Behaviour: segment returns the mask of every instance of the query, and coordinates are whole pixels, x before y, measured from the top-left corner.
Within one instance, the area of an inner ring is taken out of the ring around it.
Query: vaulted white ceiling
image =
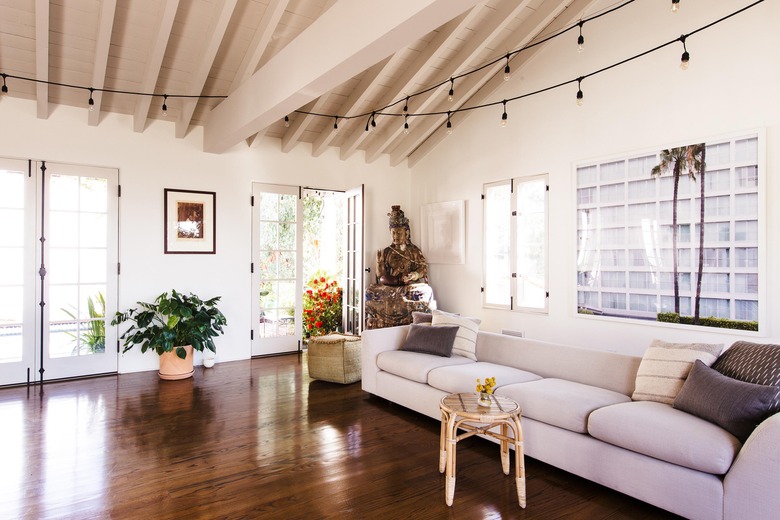
[[[447,111],[484,102],[503,82],[503,60],[459,80],[455,100],[447,101],[448,79],[475,69],[552,32],[576,23],[594,0],[50,0],[0,0],[0,73],[7,74],[8,95],[37,100],[37,117],[46,119],[58,104],[85,107],[85,124],[99,126],[102,114],[111,112],[132,115],[133,131],[142,133],[152,118],[174,120],[176,137],[182,138],[195,126],[204,126],[204,150],[219,153],[241,142],[251,147],[259,134],[279,139],[282,151],[288,152],[301,143],[311,143],[311,152],[315,157],[334,146],[343,160],[363,149],[367,163],[387,154],[393,166],[409,158],[416,161],[440,142],[446,116],[417,117],[409,134],[403,132],[403,118],[379,114],[375,131],[364,131],[371,112],[445,81],[445,84],[409,101],[409,113]],[[533,51],[513,56],[513,69],[532,56]],[[404,101],[384,110],[382,114],[402,113]],[[88,109],[91,87],[94,106]],[[339,115],[337,119],[310,114]],[[38,79],[45,82],[24,81],[18,78]]]

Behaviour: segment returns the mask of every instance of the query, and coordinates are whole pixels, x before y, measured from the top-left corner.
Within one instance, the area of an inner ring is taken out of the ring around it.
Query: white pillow
[[[672,404],[683,385],[695,361],[700,360],[707,366],[711,366],[716,360],[723,348],[723,344],[683,343],[670,343],[659,340],[654,340],[645,352],[637,372],[635,387],[632,397],[633,400],[654,401],[668,404]]]
[[[481,320],[477,318],[462,317],[436,310],[432,310],[433,316],[432,325],[458,325],[459,327],[453,346],[452,355],[456,355],[468,358],[476,361],[476,340]]]

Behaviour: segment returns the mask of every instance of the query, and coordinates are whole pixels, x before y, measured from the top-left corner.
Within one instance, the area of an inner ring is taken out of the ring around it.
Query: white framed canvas
[[[453,264],[465,264],[465,200],[426,204],[422,206],[422,239],[421,248],[426,257],[428,263]]]

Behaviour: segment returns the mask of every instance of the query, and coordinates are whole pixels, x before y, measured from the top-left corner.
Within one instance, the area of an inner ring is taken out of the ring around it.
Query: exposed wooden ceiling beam
[[[572,24],[581,18],[583,12],[597,0],[575,0],[571,2],[566,0],[559,2],[547,2],[526,19],[517,30],[500,44],[505,49],[519,49],[528,44],[543,31],[548,34]],[[468,103],[469,105],[480,104],[503,82],[503,76],[499,74],[504,69],[504,63],[500,62],[484,70],[482,74],[475,74],[465,78],[458,87],[459,102],[452,108],[458,108]],[[426,140],[439,133],[446,136],[440,129],[447,116],[425,118],[414,132],[403,137],[392,151],[390,161],[391,165],[397,165],[418,149]],[[525,54],[536,54],[538,47],[520,54],[512,62],[517,70],[525,61]],[[499,78],[492,89],[488,87],[483,95],[480,90],[494,76]],[[470,115],[469,111],[459,113],[457,117],[461,121]],[[442,105],[441,110],[445,109]]]
[[[220,153],[250,135],[265,128],[282,117],[342,83],[345,78],[352,77],[475,5],[479,0],[397,0],[393,2],[366,2],[362,0],[340,0],[314,22],[214,109],[204,128],[204,149],[209,152]]]
[[[220,5],[214,7],[216,15],[212,17],[199,62],[197,69],[192,75],[189,87],[185,89],[192,95],[201,95],[219,48],[223,40],[230,20],[237,4],[237,0],[222,0]],[[184,99],[176,123],[175,133],[177,138],[184,138],[188,130],[198,103],[198,99]]]
[[[50,24],[49,9],[49,0],[36,0],[35,5],[35,27],[36,77],[40,82],[36,84],[37,113],[37,117],[41,119],[47,119],[49,115],[49,88],[48,84],[43,82],[49,81],[49,28]]]
[[[265,52],[275,30],[290,0],[271,0],[266,8],[248,49],[243,58],[238,71],[233,80],[230,87],[229,92],[233,92],[237,87],[252,76],[257,69],[262,57]]]
[[[157,83],[162,62],[171,32],[176,13],[178,8],[179,0],[166,0],[161,10],[160,24],[155,39],[146,67],[143,79],[140,88],[140,92],[153,92]],[[142,132],[145,128],[152,99],[152,96],[138,96],[134,113],[134,132]]]
[[[93,67],[91,86],[96,89],[102,89],[105,85],[105,78],[107,66],[115,13],[116,9],[116,0],[105,0],[101,3],[95,53],[95,59]],[[103,92],[97,91],[92,94],[94,104],[90,109],[88,113],[88,122],[89,126],[97,126],[100,120],[101,107]]]
[[[483,24],[483,28],[469,40],[469,42],[458,55],[453,58],[441,72],[443,77],[453,77],[469,68],[479,56],[486,44],[494,48],[506,48],[502,44],[492,44],[503,32],[507,25],[527,7],[529,0],[525,0],[519,3],[508,2],[487,21]],[[432,106],[438,104],[449,87],[449,82],[414,99],[412,112],[423,112],[430,111]],[[387,139],[369,153],[373,161],[389,146],[392,140],[402,134],[399,126],[388,130]],[[412,131],[405,137],[409,139],[419,138],[424,132],[425,124],[432,118],[428,117],[413,120]],[[461,100],[467,99],[462,84],[466,79],[461,79],[456,82],[456,97]]]
[[[450,21],[441,28],[435,37],[425,48],[408,68],[402,77],[393,85],[392,90],[385,95],[377,106],[381,107],[393,102],[411,91],[416,84],[424,80],[424,76],[430,73],[429,68],[435,61],[469,25],[476,17],[484,6],[484,3],[480,3],[464,14]],[[343,161],[351,156],[362,142],[367,138],[369,133],[363,128],[355,128],[340,149],[340,156]],[[372,132],[374,141],[382,141],[379,132]],[[402,105],[399,109],[392,109],[388,111],[402,112]]]

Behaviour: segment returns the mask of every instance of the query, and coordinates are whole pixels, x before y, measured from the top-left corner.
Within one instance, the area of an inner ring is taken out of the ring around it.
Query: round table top
[[[441,409],[448,413],[455,413],[459,416],[470,419],[479,420],[486,418],[489,420],[508,418],[518,415],[521,411],[519,404],[510,398],[494,395],[490,395],[491,406],[482,406],[478,404],[479,394],[473,393],[459,393],[448,395],[442,398],[440,404]]]

